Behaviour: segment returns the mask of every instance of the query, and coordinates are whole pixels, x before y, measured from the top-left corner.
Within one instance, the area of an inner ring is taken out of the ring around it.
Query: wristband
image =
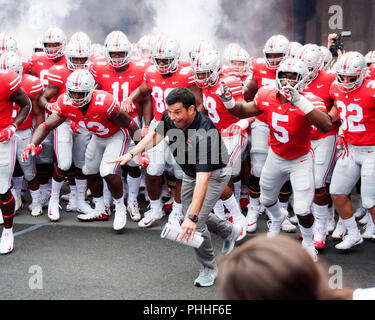
[[[16,131],[18,130],[18,126],[14,123],[10,124],[13,126],[14,126]]]
[[[306,115],[315,109],[314,105],[306,98],[305,97],[301,95],[299,99],[294,105],[299,108],[302,112],[306,114]]]
[[[225,109],[233,109],[235,106],[235,101],[233,97],[232,98],[230,101],[224,102],[223,102],[225,107],[227,108]]]

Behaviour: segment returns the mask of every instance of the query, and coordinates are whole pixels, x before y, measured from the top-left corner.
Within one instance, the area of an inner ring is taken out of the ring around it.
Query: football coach
[[[217,267],[211,239],[210,230],[224,239],[222,253],[227,255],[233,248],[235,242],[241,232],[241,227],[216,217],[211,211],[229,182],[231,175],[231,168],[228,164],[229,156],[226,148],[214,123],[205,115],[197,111],[195,97],[189,89],[180,87],[172,90],[167,97],[166,102],[168,107],[157,127],[151,131],[131,150],[121,157],[112,161],[124,165],[137,155],[152,148],[164,139],[166,139],[174,158],[183,171],[183,178],[181,195],[182,201],[182,208],[185,218],[181,225],[182,230],[181,239],[187,242],[197,231],[201,233],[204,239],[202,245],[198,248],[194,248],[198,260],[201,265],[199,276],[194,281],[195,286],[205,287],[212,286],[217,275]]]

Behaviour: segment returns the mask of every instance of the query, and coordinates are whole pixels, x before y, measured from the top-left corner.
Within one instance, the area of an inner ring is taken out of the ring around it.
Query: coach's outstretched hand
[[[126,164],[127,163],[132,160],[133,156],[133,155],[128,152],[124,155],[114,160],[109,161],[106,163],[113,164],[111,163],[116,163],[120,162],[121,167],[122,166]]]

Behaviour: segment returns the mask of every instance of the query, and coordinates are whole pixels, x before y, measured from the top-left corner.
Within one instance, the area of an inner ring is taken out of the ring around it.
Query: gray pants
[[[213,171],[209,180],[206,194],[200,213],[199,213],[196,231],[201,232],[204,240],[200,248],[194,249],[197,256],[198,261],[205,266],[212,269],[212,268],[216,267],[215,256],[211,240],[210,232],[213,232],[224,239],[229,236],[232,231],[233,226],[229,221],[218,219],[211,211],[227,185],[230,179],[230,168],[225,167],[225,168]],[[182,209],[185,216],[192,200],[196,179],[185,174],[183,174],[183,178],[181,194],[182,202]]]

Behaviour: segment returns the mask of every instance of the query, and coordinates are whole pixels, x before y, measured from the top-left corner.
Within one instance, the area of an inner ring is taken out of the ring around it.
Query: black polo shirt
[[[170,149],[176,161],[188,176],[195,177],[197,172],[211,172],[215,170],[223,168],[227,165],[229,158],[227,150],[218,130],[214,124],[208,117],[197,111],[193,122],[188,129],[184,130],[177,128],[168,116],[167,110],[155,130],[161,135],[165,136]]]

